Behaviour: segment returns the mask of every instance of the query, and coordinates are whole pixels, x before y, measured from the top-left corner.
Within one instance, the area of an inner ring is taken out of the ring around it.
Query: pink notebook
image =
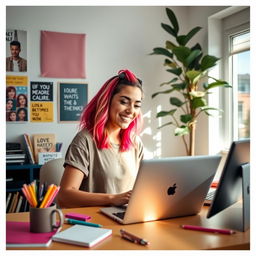
[[[33,233],[29,231],[30,227],[29,222],[19,222],[7,221],[6,224],[6,247],[47,247],[51,244],[52,238],[52,236],[58,231],[55,231],[47,233]]]

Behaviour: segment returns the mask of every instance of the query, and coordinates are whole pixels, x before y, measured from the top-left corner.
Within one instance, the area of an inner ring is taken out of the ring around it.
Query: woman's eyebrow
[[[127,96],[121,95],[120,98],[124,98],[130,101],[131,101],[131,98]],[[141,103],[141,100],[137,100],[134,102]]]

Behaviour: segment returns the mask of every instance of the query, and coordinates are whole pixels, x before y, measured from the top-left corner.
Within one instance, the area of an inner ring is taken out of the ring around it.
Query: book
[[[11,203],[11,199],[13,194],[12,192],[9,192],[7,196],[6,203],[6,213],[7,213]]]
[[[13,213],[16,207],[17,201],[19,196],[19,192],[18,191],[14,193],[12,197],[12,200],[10,206],[8,210],[9,213]]]
[[[73,226],[63,231],[56,234],[52,237],[52,240],[55,241],[72,244],[88,247],[92,247],[106,238],[112,235],[112,230],[103,228],[85,226],[83,225],[73,225]]]
[[[25,143],[25,147],[29,161],[31,164],[35,164],[34,154],[32,144],[30,138],[28,134],[23,134],[24,141]]]
[[[56,141],[55,134],[34,134],[33,137],[34,152],[35,158],[36,163],[38,163],[38,153],[41,152],[55,152],[56,146]]]
[[[25,159],[25,154],[6,154],[6,160],[11,159]]]
[[[21,207],[23,199],[25,198],[20,194],[17,205],[15,211],[16,213],[20,212]]]
[[[47,233],[34,233],[30,232],[30,223],[28,222],[23,222],[7,221],[6,224],[6,247],[47,247],[51,244],[52,240],[52,236],[58,231],[55,231]]]

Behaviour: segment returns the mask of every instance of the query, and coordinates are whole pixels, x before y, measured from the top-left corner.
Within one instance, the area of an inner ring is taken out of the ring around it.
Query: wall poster
[[[53,82],[41,82],[31,81],[30,84],[30,118],[31,122],[53,122]]]
[[[84,107],[87,103],[88,97],[88,85],[84,83],[59,83],[58,86],[58,121],[61,122],[78,122],[80,118],[81,112],[82,112]]]
[[[28,80],[27,76],[6,76],[6,121],[9,122],[24,122],[28,121],[28,93],[27,86]]]
[[[27,72],[27,32],[22,30],[18,30],[8,29],[6,31],[6,71],[9,72]]]

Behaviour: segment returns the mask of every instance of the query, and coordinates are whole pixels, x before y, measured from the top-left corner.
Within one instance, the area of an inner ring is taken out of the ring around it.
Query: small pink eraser
[[[72,213],[69,213],[65,214],[66,219],[67,218],[74,219],[78,220],[87,221],[91,219],[91,216],[86,215],[84,214]]]

